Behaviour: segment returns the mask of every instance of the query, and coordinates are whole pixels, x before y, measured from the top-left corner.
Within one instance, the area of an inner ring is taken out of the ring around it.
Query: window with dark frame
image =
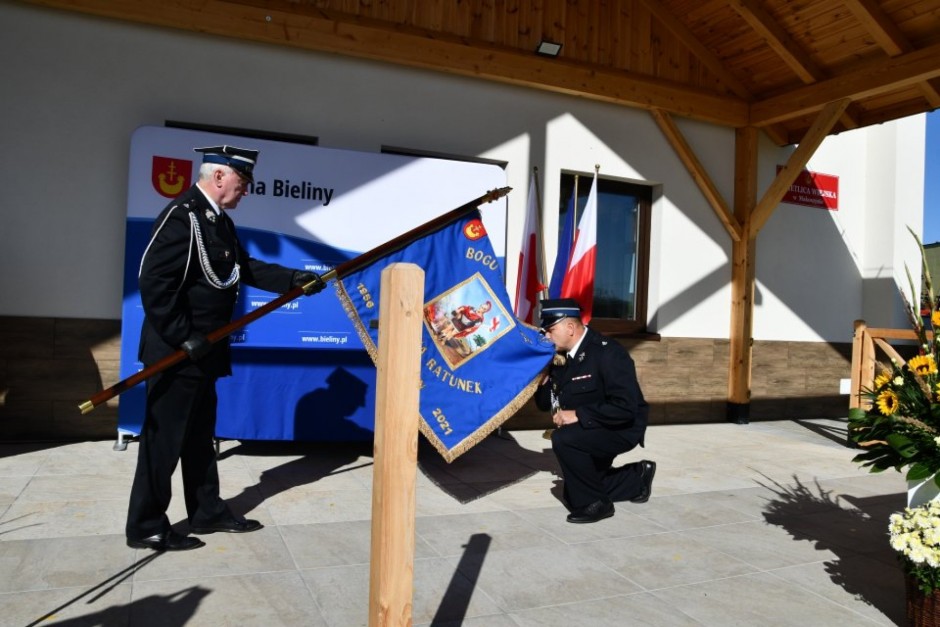
[[[598,177],[597,247],[592,326],[595,330],[614,335],[623,335],[646,332],[650,225],[650,214],[652,202],[652,187]],[[575,206],[575,226],[586,205],[593,176],[562,173],[560,184],[558,234],[560,238],[570,204]],[[574,196],[576,203],[570,202]]]

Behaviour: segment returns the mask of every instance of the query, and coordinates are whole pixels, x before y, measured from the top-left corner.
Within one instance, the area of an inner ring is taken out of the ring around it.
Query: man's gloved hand
[[[192,362],[196,362],[205,357],[211,351],[212,345],[206,337],[199,333],[194,332],[187,340],[182,343],[180,348],[186,352]]]
[[[293,273],[292,284],[295,287],[305,287],[304,294],[308,296],[315,294],[323,290],[326,286],[326,284],[319,275],[313,272],[297,270]]]

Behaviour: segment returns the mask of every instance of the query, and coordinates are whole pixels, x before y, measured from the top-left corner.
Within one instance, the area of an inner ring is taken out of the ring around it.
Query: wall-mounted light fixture
[[[541,40],[536,49],[537,54],[550,57],[557,57],[560,53],[562,46],[562,44],[546,40]]]

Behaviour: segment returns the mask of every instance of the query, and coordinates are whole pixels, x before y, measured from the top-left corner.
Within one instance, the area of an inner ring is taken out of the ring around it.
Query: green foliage
[[[919,343],[919,354],[903,363],[894,362],[878,364],[879,373],[870,389],[862,390],[861,396],[868,406],[867,410],[856,408],[849,411],[849,438],[864,450],[852,460],[873,472],[880,472],[892,468],[900,472],[906,470],[908,480],[921,481],[940,472],[940,381],[937,365],[940,360],[940,341],[935,333],[940,327],[940,312],[932,308],[927,322],[922,319],[920,309],[910,303],[920,303],[920,299],[908,299],[902,290],[901,295]],[[933,289],[920,240],[911,230],[921,250],[929,302],[935,306]],[[908,278],[913,295],[914,283],[908,271]]]

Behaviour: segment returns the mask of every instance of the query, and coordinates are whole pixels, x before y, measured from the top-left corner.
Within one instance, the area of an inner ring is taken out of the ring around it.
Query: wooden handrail
[[[890,356],[890,349],[885,340],[901,340],[920,341],[917,332],[911,329],[869,328],[864,320],[855,320],[854,325],[854,330],[851,367],[851,383],[849,408],[859,408],[868,409],[869,405],[868,400],[862,398],[862,390],[871,388],[874,382],[876,358],[875,354],[877,346]],[[932,339],[933,333],[928,330],[926,334],[928,340]]]

